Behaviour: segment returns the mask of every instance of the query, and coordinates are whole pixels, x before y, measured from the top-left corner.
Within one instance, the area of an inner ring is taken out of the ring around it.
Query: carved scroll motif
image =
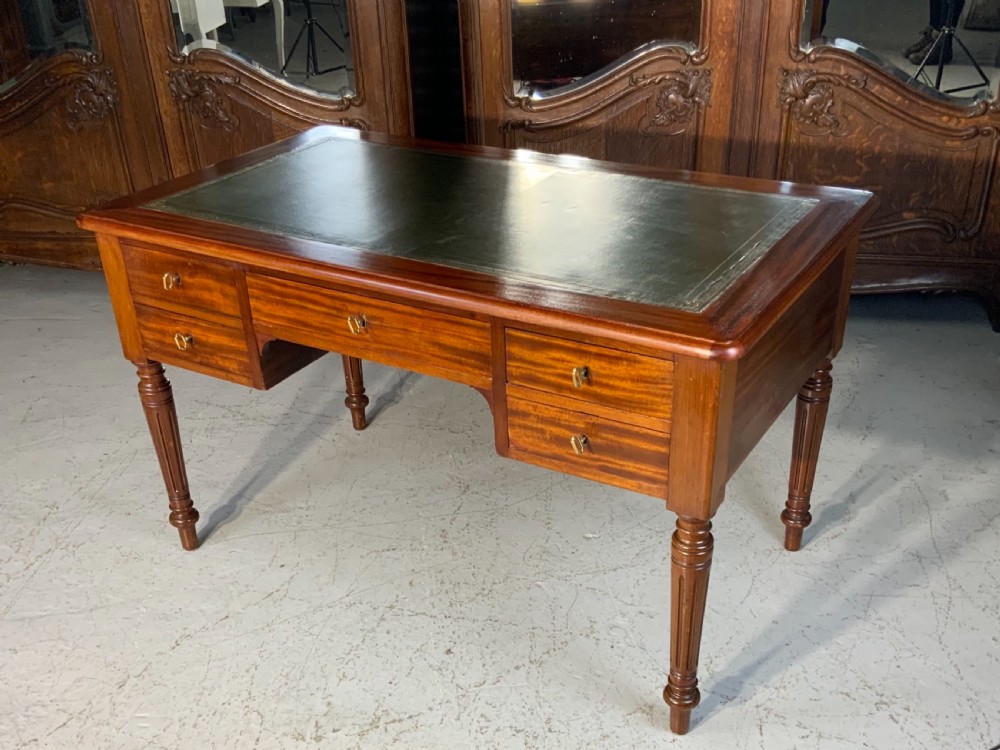
[[[372,126],[366,121],[359,118],[342,118],[336,123],[343,126],[355,128],[361,131],[372,131]]]
[[[66,102],[66,121],[70,130],[77,131],[84,127],[101,123],[119,106],[118,86],[114,73],[111,69],[96,69],[82,75],[74,81],[72,92]]]
[[[670,135],[675,135],[684,132],[702,109],[709,106],[712,88],[711,70],[678,70],[671,73],[647,77],[633,77],[630,81],[630,86],[641,87],[660,85],[660,90],[651,100],[651,112],[649,126]]]
[[[220,127],[228,131],[235,131],[239,126],[239,119],[230,112],[228,98],[220,91],[220,86],[233,86],[239,84],[239,77],[225,74],[215,74],[183,69],[169,71],[169,88],[174,99],[179,103],[188,107],[201,121],[203,126],[209,128]]]
[[[783,68],[780,86],[780,103],[787,109],[792,120],[800,126],[803,131],[810,135],[829,135],[838,137],[846,135],[850,129],[850,122],[842,106],[835,97],[835,87],[844,86],[859,90],[865,87],[867,79],[821,73],[810,70],[789,71]]]

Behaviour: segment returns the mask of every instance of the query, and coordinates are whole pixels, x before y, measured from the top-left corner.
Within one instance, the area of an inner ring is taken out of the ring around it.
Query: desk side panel
[[[840,340],[843,326],[845,263],[850,257],[843,253],[783,314],[770,329],[738,363],[735,395],[732,438],[729,448],[729,477],[733,474],[799,390],[809,376],[825,358],[833,354]]]
[[[97,234],[97,241],[103,268],[125,358],[134,362],[145,360],[144,351],[122,251],[118,238],[104,234]]]

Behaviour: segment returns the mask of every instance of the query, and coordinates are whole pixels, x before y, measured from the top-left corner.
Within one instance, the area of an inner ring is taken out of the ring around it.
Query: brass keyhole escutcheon
[[[590,378],[589,366],[578,366],[573,368],[572,373],[572,380],[574,387],[581,388],[585,382],[589,382]]]
[[[583,455],[589,443],[589,438],[585,435],[574,435],[570,437],[570,443],[575,454],[578,455]]]
[[[176,346],[181,350],[186,350],[193,345],[193,336],[190,334],[183,334],[179,332],[175,334],[174,339]]]
[[[164,289],[169,291],[176,287],[181,285],[182,281],[180,275],[175,273],[167,272],[162,276],[163,285]]]
[[[359,335],[364,332],[366,332],[367,326],[365,314],[349,315],[347,319],[349,328],[352,334]]]

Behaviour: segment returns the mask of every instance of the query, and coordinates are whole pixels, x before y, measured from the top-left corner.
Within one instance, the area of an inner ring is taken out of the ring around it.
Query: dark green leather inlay
[[[711,188],[587,170],[587,160],[566,156],[555,166],[523,151],[512,161],[452,155],[331,137],[147,205],[157,210],[261,230],[269,233],[320,240],[351,248],[487,273],[505,279],[689,311],[699,311],[750,267],[818,202],[812,199]]]

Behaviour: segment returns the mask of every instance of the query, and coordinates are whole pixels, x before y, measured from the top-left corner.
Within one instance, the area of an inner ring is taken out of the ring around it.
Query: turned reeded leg
[[[672,539],[671,560],[671,661],[668,682],[663,692],[664,699],[670,707],[670,729],[677,734],[686,734],[690,726],[690,714],[700,701],[697,676],[697,669],[714,540],[711,533],[712,522],[679,516]]]
[[[832,389],[831,360],[825,360],[800,389],[797,399],[788,498],[781,519],[786,527],[784,547],[791,552],[800,549],[803,531],[811,522],[810,502],[820,447]]]
[[[361,359],[342,355],[345,376],[347,397],[344,402],[351,412],[353,426],[357,430],[363,430],[367,426],[365,410],[370,400],[365,394],[363,378],[362,363]]]
[[[169,522],[178,530],[182,546],[186,550],[195,550],[198,546],[196,523],[199,517],[190,496],[172,391],[161,364],[157,362],[137,364],[139,380],[138,390],[162,472],[168,495],[170,511]]]

